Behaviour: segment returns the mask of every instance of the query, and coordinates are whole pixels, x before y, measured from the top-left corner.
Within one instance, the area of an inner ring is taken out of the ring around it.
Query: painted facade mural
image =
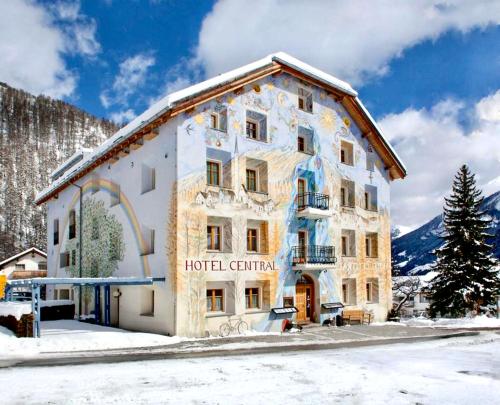
[[[273,313],[272,308],[295,306],[300,310],[294,317],[300,321],[321,322],[335,314],[323,305],[342,302],[347,308],[368,310],[376,320],[384,320],[391,306],[389,176],[381,160],[345,109],[333,96],[286,73],[260,80],[188,110],[163,124],[155,138],[122,155],[116,163],[102,165],[84,177],[84,248],[93,253],[84,257],[84,274],[165,278],[164,282],[148,287],[121,288],[120,309],[119,325],[127,328],[188,336],[217,335],[221,324],[233,316],[243,318],[252,329],[264,331],[280,330],[282,320]],[[67,235],[69,210],[77,209],[78,193],[69,187],[49,203],[49,227],[59,218],[61,232]],[[49,237],[49,273],[62,272],[58,255],[76,249],[76,240],[56,246]],[[320,214],[299,212],[299,205],[309,205],[314,198],[313,206],[323,204]],[[75,276],[78,269],[73,262],[63,271]],[[145,173],[155,175],[144,192]],[[93,192],[93,184],[99,184],[98,192]]]

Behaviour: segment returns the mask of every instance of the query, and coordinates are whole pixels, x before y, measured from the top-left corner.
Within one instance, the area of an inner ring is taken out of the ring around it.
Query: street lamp
[[[72,182],[70,184],[78,188],[79,190],[79,278],[82,278],[82,247],[83,243],[82,236],[82,196],[83,192],[82,187]],[[83,285],[79,284],[79,301],[78,320],[81,320],[82,304],[82,286]]]

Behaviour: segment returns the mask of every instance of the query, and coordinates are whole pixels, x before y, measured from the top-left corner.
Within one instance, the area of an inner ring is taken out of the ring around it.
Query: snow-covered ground
[[[371,324],[374,326],[379,326],[402,325],[418,327],[432,327],[456,329],[457,328],[462,329],[485,328],[500,328],[500,319],[489,317],[483,315],[470,318],[447,318],[429,319],[422,317],[418,317],[403,319],[398,323],[396,322],[381,322]]]
[[[266,403],[289,404],[350,403],[363,404],[463,404],[474,403],[485,405],[498,403],[500,388],[500,334],[482,332],[479,336],[457,338],[418,343],[319,351],[295,351],[276,354],[197,358],[42,368],[13,368],[0,370],[0,386],[7,388],[2,390],[2,403],[13,404],[49,403],[54,404],[107,403],[138,403],[255,404]]]
[[[41,323],[41,330],[42,338],[38,339],[28,338],[17,338],[7,329],[0,327],[0,358],[23,356],[31,356],[38,353],[79,351],[92,350],[100,350],[164,345],[178,343],[181,339],[177,337],[171,337],[148,333],[130,332],[124,330],[70,320],[60,320],[56,321],[45,321]]]

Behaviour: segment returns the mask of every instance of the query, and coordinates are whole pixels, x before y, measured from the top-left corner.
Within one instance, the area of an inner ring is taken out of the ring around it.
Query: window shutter
[[[268,224],[267,222],[263,222],[260,226],[261,239],[260,242],[260,252],[266,254],[267,254],[269,249],[268,230]]]
[[[267,119],[264,115],[264,117],[260,119],[259,124],[259,140],[265,142],[267,141]]]
[[[231,168],[231,161],[230,159],[225,163],[224,162],[222,170],[223,180],[223,187],[228,188],[232,188]]]
[[[219,130],[224,131],[222,132],[227,132],[227,110],[225,109],[219,113]]]
[[[222,225],[223,246],[222,251],[228,253],[232,252],[232,222],[230,218],[225,218]]]

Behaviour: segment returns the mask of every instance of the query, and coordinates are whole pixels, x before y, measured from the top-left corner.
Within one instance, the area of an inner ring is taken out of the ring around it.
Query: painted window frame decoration
[[[308,90],[303,87],[299,87],[298,90],[297,95],[298,97],[297,106],[299,110],[304,111],[309,113],[313,113],[313,98],[312,91]]]
[[[222,183],[222,162],[220,161],[211,159],[207,159],[206,165],[207,169],[206,171],[207,181],[207,185],[210,186],[216,187],[220,187]],[[210,168],[215,166],[217,169],[216,171],[217,181],[213,181],[213,172]]]
[[[227,132],[227,109],[224,108],[219,111],[215,111],[215,110],[210,113],[210,129],[223,132]]]

